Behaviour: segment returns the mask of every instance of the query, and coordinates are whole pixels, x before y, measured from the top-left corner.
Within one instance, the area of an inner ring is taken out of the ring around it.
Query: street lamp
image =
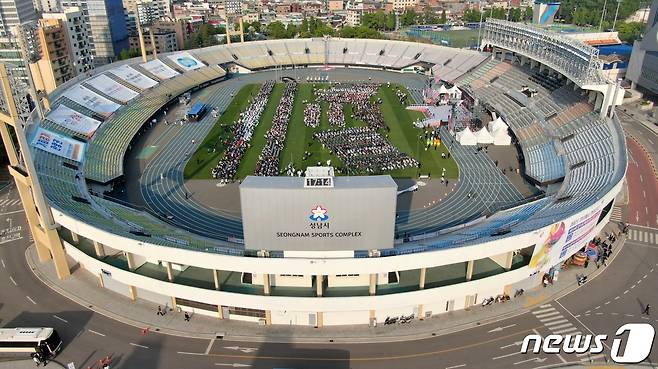
[[[615,29],[616,23],[618,15],[619,8],[621,3],[624,0],[617,0],[617,5],[614,19],[612,29],[613,32]]]
[[[479,5],[480,17],[480,21],[478,29],[478,41],[477,46],[478,44],[478,50],[480,50],[481,34],[482,25],[483,19],[483,14],[482,3],[480,0]]]
[[[598,30],[601,31],[602,29],[602,23],[604,19],[604,17],[606,12],[607,0],[605,0],[604,3],[602,10],[602,13]]]

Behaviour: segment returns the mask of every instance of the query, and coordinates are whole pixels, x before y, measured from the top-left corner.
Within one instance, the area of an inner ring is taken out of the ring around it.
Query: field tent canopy
[[[469,146],[476,145],[477,143],[477,139],[473,133],[471,132],[469,128],[466,128],[456,134],[456,138],[459,143],[464,146]]]
[[[508,132],[508,125],[503,121],[501,117],[497,117],[496,119],[489,124],[489,129],[494,139],[494,145],[504,145],[506,146],[511,144],[511,138]]]
[[[474,134],[477,140],[478,145],[479,144],[490,144],[494,143],[494,138],[489,132],[486,127],[485,125],[483,128],[478,131]]]

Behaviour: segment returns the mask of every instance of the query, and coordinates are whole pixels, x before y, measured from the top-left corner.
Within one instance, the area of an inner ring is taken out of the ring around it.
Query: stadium
[[[606,224],[624,178],[627,162],[624,135],[613,111],[624,95],[616,84],[602,78],[596,49],[564,36],[523,24],[488,19],[482,33],[483,52],[401,41],[327,38],[260,41],[225,45],[112,63],[61,85],[50,97],[49,109],[42,117],[34,111],[25,132],[32,149],[28,165],[37,175],[31,188],[38,211],[25,211],[32,226],[46,229],[34,236],[40,261],[52,260],[62,279],[77,265],[98,279],[99,287],[136,299],[226,319],[258,323],[321,326],[383,322],[387,317],[412,315],[419,320],[478,304],[482,299],[540,285],[545,274],[556,275],[562,262],[585,246]],[[326,111],[341,98],[367,90],[364,109],[355,103],[343,118],[347,127],[329,127],[341,110]],[[177,112],[202,100],[210,111],[193,122],[184,122]],[[459,103],[449,95],[449,119],[432,98],[446,95],[442,88],[458,91]],[[412,164],[401,168],[380,153],[384,148]],[[377,149],[345,147],[345,142],[367,140]],[[236,118],[270,124],[230,128]],[[507,133],[508,143],[498,146],[491,138],[493,131]],[[384,124],[372,129],[370,119],[380,108]],[[31,204],[29,187],[18,186],[24,204]],[[283,115],[283,134],[272,125]],[[316,109],[318,120],[301,124],[311,116],[310,109]],[[499,165],[498,154],[517,162]],[[282,108],[285,97],[301,102]],[[287,137],[300,137],[298,141],[280,143]],[[245,170],[239,160],[253,163]],[[379,159],[362,158],[373,152]]]

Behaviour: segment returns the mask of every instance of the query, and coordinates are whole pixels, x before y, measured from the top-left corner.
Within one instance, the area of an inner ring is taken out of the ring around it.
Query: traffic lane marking
[[[544,326],[540,325],[527,329],[490,339],[475,343],[436,350],[417,353],[396,355],[384,356],[379,355],[372,357],[352,357],[348,358],[338,357],[304,357],[286,356],[260,355],[222,354],[210,353],[204,356],[241,359],[257,359],[266,360],[317,361],[330,361],[334,362],[345,361],[374,361],[397,360],[401,360],[420,357],[424,357],[442,354],[469,349],[483,345],[507,339],[531,332]],[[203,355],[203,354],[194,353],[178,352],[180,354]]]
[[[33,303],[31,304],[37,305],[37,304],[30,296],[26,296],[27,299],[31,302]]]
[[[129,344],[133,346],[142,348],[147,349],[149,349],[149,347],[142,345],[130,342]]]
[[[87,330],[92,333],[100,336],[105,337],[106,335],[102,333],[89,329]]]

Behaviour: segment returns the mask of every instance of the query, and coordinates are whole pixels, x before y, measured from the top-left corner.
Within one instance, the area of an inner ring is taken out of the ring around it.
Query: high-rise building
[[[168,0],[123,0],[123,4],[128,30],[130,36],[137,36],[137,28],[136,23],[139,15],[140,24],[143,26],[152,25],[156,20],[172,15]]]
[[[84,21],[88,24],[89,32],[89,43],[92,49],[93,59],[93,64],[96,66],[106,64],[114,61],[122,50],[129,48],[128,41],[128,32],[125,19],[122,0],[62,0],[62,7],[78,7],[84,16]]]
[[[94,67],[92,58],[91,45],[89,41],[89,28],[82,13],[79,8],[75,7],[65,9],[59,13],[43,13],[42,16],[45,19],[59,19],[64,23],[67,36],[71,59],[76,74],[80,74]]]
[[[643,39],[640,41],[635,41],[628,68],[626,74],[626,78],[630,80],[634,88],[639,87],[654,95],[658,95],[658,1],[654,1],[651,7]]]
[[[40,19],[37,23],[36,31],[39,43],[39,58],[29,64],[32,74],[36,89],[48,93],[52,92],[56,87],[76,76],[76,71],[73,65],[69,46],[68,35],[65,22],[60,19]]]
[[[32,0],[12,0],[4,1],[0,1],[0,62],[12,64],[15,70],[24,72],[25,67],[22,59],[17,37],[20,31],[15,28],[24,23],[28,23],[32,21],[36,21],[38,17],[33,4]]]

